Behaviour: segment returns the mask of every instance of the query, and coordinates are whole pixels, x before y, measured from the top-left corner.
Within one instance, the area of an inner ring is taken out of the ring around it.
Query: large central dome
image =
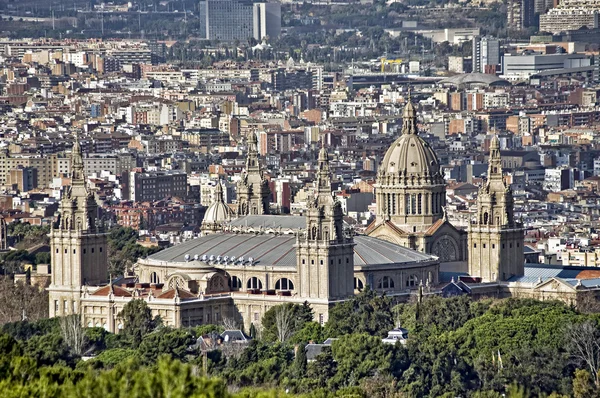
[[[402,231],[413,233],[426,233],[432,225],[443,217],[443,207],[445,203],[445,182],[440,170],[439,161],[434,151],[428,143],[418,135],[415,109],[409,99],[403,113],[403,121],[402,134],[389,148],[379,168],[376,185],[377,219],[378,223],[389,221]]]
[[[403,123],[402,134],[389,148],[381,164],[379,171],[379,176],[416,177],[425,179],[438,184],[441,177],[439,161],[434,151],[428,143],[418,135],[416,124],[416,112],[411,102],[408,102],[403,114]]]

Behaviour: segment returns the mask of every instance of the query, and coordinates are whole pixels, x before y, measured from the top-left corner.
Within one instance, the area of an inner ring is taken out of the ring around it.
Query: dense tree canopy
[[[366,397],[416,396],[420,397],[455,396],[487,397],[570,396],[585,398],[599,396],[596,376],[600,369],[599,316],[583,314],[561,303],[516,299],[474,301],[467,297],[449,298],[427,297],[420,303],[394,304],[391,298],[367,291],[330,311],[330,322],[323,327],[312,321],[312,311],[308,305],[289,305],[273,307],[259,326],[264,336],[252,340],[247,346],[231,344],[221,346],[205,343],[224,330],[222,326],[210,325],[179,329],[159,327],[142,301],[134,300],[121,314],[125,325],[122,333],[115,335],[98,328],[85,329],[82,351],[96,356],[90,360],[82,362],[69,337],[64,334],[64,320],[20,321],[4,325],[0,331],[0,396],[38,396],[57,397],[82,396],[119,396],[116,392],[125,388],[139,396],[165,396],[167,386],[176,384],[170,396],[227,397],[226,386],[240,392],[240,396],[277,396],[282,391],[314,397]],[[398,322],[411,331],[407,345],[383,343],[381,337]],[[334,336],[332,346],[323,346],[319,355],[309,359],[305,349],[311,341],[320,343]],[[281,342],[281,325],[291,325],[294,332]],[[204,361],[202,352],[206,352],[206,368],[211,379],[197,376]]]

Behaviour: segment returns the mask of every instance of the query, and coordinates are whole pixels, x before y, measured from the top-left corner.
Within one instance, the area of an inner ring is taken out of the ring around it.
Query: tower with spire
[[[480,188],[477,200],[477,213],[476,217],[469,226],[468,237],[468,255],[469,275],[476,277],[481,277],[483,282],[505,281],[514,276],[522,276],[524,272],[524,233],[522,225],[514,220],[514,214],[513,193],[504,180],[500,151],[500,143],[498,137],[494,134],[490,146],[489,164],[486,183]]]
[[[327,150],[323,145],[319,152],[318,169],[314,198],[309,202],[306,214],[306,229],[298,235],[296,245],[298,276],[300,283],[299,295],[304,298],[323,299],[325,304],[333,300],[346,298],[354,294],[354,241],[352,235],[344,233],[343,224],[343,212],[340,202],[332,196],[331,175]]]
[[[258,151],[258,142],[256,134],[250,133],[248,139],[248,152],[245,169],[241,179],[237,186],[238,216],[269,214],[270,190],[268,181],[265,177],[260,162]]]
[[[50,305],[50,316],[61,316],[79,312],[79,300],[85,285],[100,285],[108,281],[107,240],[107,235],[98,219],[98,207],[94,193],[89,190],[86,184],[81,146],[76,135],[71,156],[71,185],[64,188],[59,203],[58,222],[52,226],[50,235],[51,257],[51,283],[48,288]]]

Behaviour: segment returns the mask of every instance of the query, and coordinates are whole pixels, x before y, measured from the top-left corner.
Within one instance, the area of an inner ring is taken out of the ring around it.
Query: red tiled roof
[[[129,291],[119,286],[115,285],[111,286],[113,287],[114,296],[119,297],[131,297],[132,295],[133,294]],[[107,285],[103,287],[91,294],[94,296],[108,296],[110,293],[110,285]]]
[[[176,290],[178,294],[181,299],[196,298],[197,296],[190,292],[186,290],[175,288],[177,289],[173,289],[165,291],[159,295],[158,294],[157,298],[164,299],[171,299],[175,297]]]

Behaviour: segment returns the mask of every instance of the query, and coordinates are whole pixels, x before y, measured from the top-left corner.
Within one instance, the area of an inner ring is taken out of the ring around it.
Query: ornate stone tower
[[[341,299],[354,295],[354,241],[351,235],[345,236],[343,229],[343,213],[340,202],[333,198],[331,188],[331,178],[327,150],[323,147],[320,151],[318,163],[319,169],[316,184],[317,193],[313,201],[309,203],[306,215],[306,232],[297,237],[297,258],[298,276],[300,284],[299,296],[314,299],[323,299],[326,303],[332,300]]]
[[[480,188],[477,201],[477,219],[471,222],[469,228],[468,239],[469,257],[468,255],[469,274],[476,277],[481,277],[484,282],[504,281],[513,276],[520,276],[524,274],[524,232],[521,224],[514,221],[513,206],[513,196],[509,186],[504,182],[501,161],[499,140],[496,135],[491,141],[488,172],[488,178],[485,184]]]
[[[267,179],[264,176],[260,163],[258,152],[258,142],[255,133],[250,133],[248,140],[248,152],[245,170],[237,187],[237,193],[238,207],[237,216],[254,215],[269,214],[270,190]]]
[[[59,206],[58,224],[53,226],[50,234],[51,256],[51,283],[48,289],[49,293],[50,317],[79,312],[79,300],[84,286],[105,284],[107,280],[107,236],[97,218],[97,204],[93,193],[87,189],[81,147],[76,136],[71,157],[71,186],[64,189]]]

